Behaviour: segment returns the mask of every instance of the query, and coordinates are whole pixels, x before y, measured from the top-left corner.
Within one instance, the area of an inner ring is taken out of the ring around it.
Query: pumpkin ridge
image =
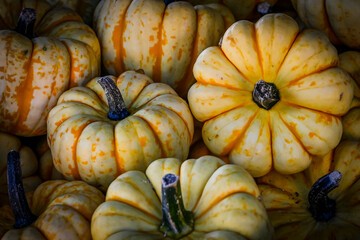
[[[69,206],[65,205],[54,205],[49,208],[48,207],[44,213],[46,214],[45,217],[51,216],[51,218],[54,216],[59,218],[60,217],[62,218],[64,222],[69,223],[70,223],[69,225],[73,230],[73,232],[75,232],[79,240],[81,237],[78,232],[74,226],[73,222],[70,220],[73,218],[62,215],[61,216],[62,211],[54,212],[51,211],[55,206],[65,208]],[[35,228],[48,239],[54,238],[53,237],[53,233],[49,232],[49,234],[46,234],[47,232],[43,230],[43,229],[40,224],[39,226],[37,223],[37,221],[33,224],[37,227]],[[79,212],[75,211],[76,212],[81,216],[84,217]],[[42,216],[40,214],[39,218],[40,220]],[[71,208],[72,210],[74,209],[72,208]],[[46,230],[46,225],[45,228]],[[56,233],[55,234],[56,236]]]
[[[282,118],[281,114],[277,111],[276,112],[281,120],[282,120],[283,123],[288,129],[292,134],[294,137],[294,138],[305,151],[307,153],[311,156],[313,155],[311,154],[310,154],[300,139],[299,135],[295,132],[294,131],[288,123],[287,125],[287,122]]]
[[[204,215],[214,207],[222,201],[234,195],[239,194],[246,194],[251,196],[255,198],[255,196],[250,193],[244,191],[240,191],[236,190],[232,192],[230,192],[225,196],[221,196],[223,197],[219,198],[210,205],[209,203],[208,206],[205,210],[204,210],[201,212],[202,213],[197,215],[194,213],[195,226],[196,224],[196,220],[200,218]],[[231,210],[236,209],[234,208],[230,209],[228,210]],[[234,173],[230,173],[229,175],[233,174]],[[202,194],[200,198],[201,200],[202,196]],[[206,186],[207,185],[205,185],[204,190]],[[228,176],[227,175],[223,175],[226,176]],[[196,205],[195,205],[196,207],[198,206]]]
[[[34,63],[33,58],[33,54],[34,52],[32,50],[32,54],[29,62],[27,75],[25,81],[22,83],[26,83],[18,86],[17,89],[21,89],[20,90],[25,93],[22,95],[18,94],[17,100],[18,108],[18,117],[16,123],[14,124],[16,127],[28,130],[24,123],[20,123],[25,121],[25,119],[30,111],[31,105],[31,101],[33,97],[34,89],[32,85],[34,79],[33,64]],[[31,40],[33,48],[34,50],[34,42],[32,41]],[[33,96],[30,98],[29,100],[29,96]]]
[[[255,24],[251,24],[251,26],[253,30],[251,36],[254,43],[255,48],[253,49],[257,52],[256,53],[258,60],[258,62],[260,66],[261,72],[261,79],[265,79],[264,78],[264,71],[262,61],[263,63],[263,58],[262,58],[260,49],[258,39],[256,36],[256,31]],[[259,81],[260,79],[256,80]]]
[[[230,63],[244,79],[245,80],[252,86],[254,85],[254,83],[250,81],[246,75],[247,74],[243,74],[234,64],[230,59],[229,61],[229,59],[224,52],[221,47],[221,45],[219,42],[220,49],[219,53],[223,55],[226,59],[228,62],[229,63]],[[201,82],[201,77],[200,79],[196,79],[196,82]],[[212,83],[211,83],[212,85],[214,84]]]
[[[182,115],[175,111],[170,108],[167,107],[162,105],[155,105],[161,107],[162,107],[166,109],[171,110],[173,112],[182,119],[186,126],[186,128],[189,134],[191,140],[192,140],[192,136],[193,137],[190,130],[186,120],[183,116],[184,115]],[[166,93],[168,94],[165,94],[157,96],[157,97],[169,95],[170,96],[175,96],[172,94]],[[187,104],[185,100],[181,98],[178,99],[181,101],[183,101],[184,104]],[[153,100],[152,98],[151,102]]]
[[[113,213],[104,213],[106,214],[102,213],[98,214],[98,216],[116,216],[114,215],[118,216],[122,216],[129,217],[129,215],[126,214],[122,212],[117,212]],[[144,212],[140,209],[128,204],[122,199],[120,203],[131,207],[132,208],[136,209],[136,210],[141,212],[148,216],[152,216],[148,214],[149,213]],[[153,225],[155,223],[153,222],[148,222],[144,219],[141,218],[142,221],[149,224],[149,225]],[[138,218],[141,216],[136,216],[136,218]],[[111,201],[104,201],[107,202],[113,202]],[[117,203],[119,203],[116,201],[112,201]],[[130,214],[130,218],[131,217],[134,217],[132,216]],[[120,230],[123,231],[125,230]]]
[[[253,116],[250,117],[245,125],[244,124],[243,130],[242,132],[238,134],[238,136],[234,139],[232,143],[228,144],[223,150],[221,154],[218,155],[223,156],[230,154],[229,153],[240,140],[244,135],[249,127],[256,117],[261,109],[259,108],[257,108],[257,109],[253,115]]]
[[[153,218],[158,220],[160,221],[162,220],[158,218],[150,212],[148,212],[141,208],[133,204],[134,203],[128,200],[129,199],[122,198],[118,198],[115,196],[113,197],[105,200],[108,201],[116,201],[121,202],[134,208],[140,211],[146,215]],[[139,187],[135,184],[134,185],[131,181],[125,182],[130,185],[135,189],[139,191],[139,192],[143,194],[143,193]],[[161,202],[155,190],[153,190],[155,194],[159,200]],[[145,174],[147,180],[150,182],[150,181]]]
[[[152,126],[148,121],[148,120],[140,115],[134,115],[140,118],[146,122],[146,123],[149,127],[149,128],[151,131],[155,140],[156,141],[158,146],[160,146],[161,152],[161,158],[162,158],[166,157],[166,153],[165,153],[163,144],[162,143],[159,138],[158,134],[156,134],[156,133]]]
[[[51,88],[50,95],[49,99],[50,98],[53,96],[54,96],[55,90],[54,92],[55,85],[55,81],[53,81],[50,86]],[[39,129],[40,125],[42,124],[40,120],[40,118],[35,125],[36,126],[32,128],[35,129]],[[59,65],[56,65],[56,75],[55,73],[54,78],[55,80],[59,73]],[[46,107],[45,105],[44,108],[45,110],[49,108],[49,105],[50,101],[47,101]],[[54,44],[56,47],[58,50],[58,45],[56,44]],[[34,132],[34,130],[32,130],[31,133],[32,135]],[[41,115],[38,117],[41,118]]]
[[[115,62],[119,63],[114,65],[116,75],[117,74],[118,75],[124,72],[125,67],[124,58],[126,56],[125,51],[123,44],[123,33],[125,32],[126,28],[126,23],[125,19],[126,19],[127,12],[132,2],[130,2],[130,4],[126,7],[123,15],[121,19],[119,19],[118,24],[114,28],[112,39],[114,48],[116,51]],[[120,35],[116,39],[114,36],[116,32]],[[119,41],[119,45],[114,44]]]
[[[314,70],[314,71],[307,74],[303,75],[300,77],[290,81],[288,81],[288,83],[282,87],[278,88],[280,90],[285,88],[289,88],[292,85],[296,85],[297,82],[307,77],[312,75],[313,74],[318,74],[324,71],[336,66],[336,63],[335,65],[330,63],[329,65],[324,65],[324,66]],[[278,79],[277,77],[275,81]],[[286,59],[285,57],[284,59]],[[280,71],[280,68],[279,69]]]
[[[196,52],[198,52],[199,26],[198,28],[199,21],[196,20],[196,31],[196,35],[192,42],[191,47],[192,48],[190,60],[188,66],[186,67],[186,71],[184,76],[175,84],[174,89],[178,89],[177,92],[179,92],[179,95],[185,95],[185,97],[187,97],[187,93],[186,89],[187,89],[191,86],[191,83],[194,83],[193,71],[189,71],[189,68],[192,68],[197,59],[198,56],[195,55]],[[198,18],[198,9],[195,8],[196,15],[196,19]]]

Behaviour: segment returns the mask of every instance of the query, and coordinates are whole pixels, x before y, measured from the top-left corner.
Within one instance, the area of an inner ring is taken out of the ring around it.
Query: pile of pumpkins
[[[135,239],[223,239],[360,239],[360,14],[360,2],[356,0],[181,0],[0,0],[0,239],[92,239],[96,240]]]

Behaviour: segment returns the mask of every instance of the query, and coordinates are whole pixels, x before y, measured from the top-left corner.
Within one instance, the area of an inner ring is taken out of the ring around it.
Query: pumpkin
[[[7,171],[7,155],[10,150],[15,150],[20,152],[21,156],[20,161],[23,179],[22,179],[24,187],[26,192],[33,191],[40,183],[41,185],[42,179],[37,175],[38,165],[38,160],[35,154],[30,147],[22,144],[19,138],[13,135],[1,132],[0,133],[0,206],[8,204]]]
[[[284,174],[291,174],[305,170],[310,165],[313,155],[325,155],[339,144],[342,133],[342,126],[340,116],[345,114],[349,110],[353,97],[352,78],[343,70],[336,67],[338,60],[337,51],[323,33],[309,29],[299,32],[297,23],[286,14],[267,14],[254,23],[244,20],[234,23],[224,34],[221,45],[207,48],[198,57],[193,70],[197,82],[190,88],[188,95],[189,106],[195,118],[204,124],[202,130],[202,139],[211,152],[218,156],[228,156],[230,162],[241,165],[255,177],[263,176],[273,168]]]
[[[354,98],[351,106],[352,108],[347,114],[343,116],[342,120],[343,126],[343,138],[351,140],[360,140],[360,52],[356,51],[348,51],[340,54],[339,57],[339,62],[338,66],[346,71],[351,75],[354,80],[353,82],[354,88]]]
[[[258,188],[250,174],[239,166],[224,163],[218,158],[211,156],[205,156],[198,159],[190,159],[183,162],[175,158],[158,159],[150,164],[145,173],[138,171],[130,171],[121,175],[112,182],[108,189],[105,202],[100,205],[93,214],[91,225],[92,236],[94,240],[116,239],[240,239],[272,239],[272,228],[268,221],[267,215],[262,203],[258,200],[259,194]]]
[[[161,157],[176,157],[183,160],[187,157],[194,130],[193,118],[187,104],[169,85],[162,83],[153,83],[151,79],[141,72],[127,71],[118,77],[110,76],[92,79],[85,87],[76,87],[67,91],[60,96],[57,106],[52,109],[49,114],[47,126],[48,141],[56,169],[65,176],[67,180],[80,179],[104,189],[121,173],[131,170],[145,170],[150,162]]]
[[[70,9],[66,8],[53,8],[46,2],[39,0],[10,1],[0,0],[0,80],[1,86],[0,91],[0,130],[20,136],[36,136],[46,134],[46,117],[51,108],[55,105],[59,95],[69,87],[82,85],[100,73],[100,47],[99,42],[94,32],[88,25],[84,24],[80,16]],[[16,18],[20,15],[18,22]]]
[[[266,5],[274,6],[274,4],[279,0],[229,0],[225,1],[221,0],[185,0],[190,2],[195,5],[203,4],[207,4],[214,3],[223,4],[229,8],[232,12],[236,20],[251,19],[252,19],[261,6],[261,3],[266,3]]]
[[[85,23],[91,26],[92,25],[93,13],[96,7],[100,0],[76,0],[78,1],[70,0],[45,0],[52,5],[60,6],[64,6],[70,8],[76,12],[81,16]]]
[[[352,48],[360,49],[360,25],[359,27],[360,18],[359,14],[360,8],[360,2],[352,0],[315,0],[311,1],[305,0],[291,0],[293,5],[302,21],[310,28],[312,28],[320,30],[326,34],[334,44],[344,44]]]
[[[324,240],[329,239],[360,239],[360,223],[359,215],[360,207],[359,203],[360,197],[360,183],[359,179],[360,173],[360,141],[342,141],[335,150],[334,157],[330,154],[313,162],[309,168],[304,172],[293,175],[283,175],[273,172],[261,178],[257,179],[261,193],[261,197],[264,202],[266,208],[271,222],[275,229],[275,239],[290,239],[294,240],[301,239],[320,239]]]
[[[100,42],[102,53],[102,60],[104,67],[109,74],[118,76],[126,70],[132,70],[141,69],[156,82],[166,83],[173,87],[181,97],[186,97],[188,88],[194,81],[192,73],[192,66],[200,52],[208,46],[216,45],[227,27],[234,23],[234,18],[229,9],[218,4],[193,6],[189,3],[182,1],[173,2],[167,5],[161,0],[102,0],[98,5],[94,14],[94,27]]]
[[[14,213],[15,221],[14,228],[5,233],[1,240],[32,239],[72,239],[91,240],[90,227],[90,221],[93,213],[97,206],[104,201],[104,196],[101,191],[83,182],[79,181],[68,182],[64,180],[53,180],[42,183],[34,192],[28,203],[22,188],[21,180],[21,173],[19,161],[19,152],[15,151],[10,151],[8,157],[8,167],[10,203]]]

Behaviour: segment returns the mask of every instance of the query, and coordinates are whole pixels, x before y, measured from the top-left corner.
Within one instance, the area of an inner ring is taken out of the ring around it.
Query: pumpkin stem
[[[37,217],[31,213],[26,197],[22,181],[22,174],[20,162],[20,156],[19,152],[13,150],[8,153],[7,160],[7,169],[8,189],[10,204],[15,217],[15,221],[14,228],[22,228],[27,226],[31,224],[35,221]]]
[[[164,234],[164,236],[172,238],[177,239],[191,233],[193,229],[194,221],[192,212],[185,210],[182,198],[179,176],[172,174],[166,174],[162,179],[162,223],[160,229]]]
[[[280,99],[280,96],[279,91],[276,87],[275,84],[266,82],[262,80],[259,80],[255,85],[252,95],[253,95],[253,100],[258,106],[267,110],[271,109]]]
[[[108,101],[109,110],[108,114],[108,118],[111,120],[118,121],[124,119],[131,114],[129,112],[126,108],[125,103],[120,92],[120,91],[115,83],[111,78],[107,77],[102,77],[97,80],[97,81],[101,86],[104,90]]]
[[[339,183],[343,175],[338,171],[334,171],[328,174],[327,174],[316,181],[313,185],[308,195],[309,208],[308,208],[312,215],[315,220],[323,222],[330,220],[331,218],[335,216],[336,208],[336,201],[328,197],[328,194],[334,189],[339,186]]]
[[[266,1],[260,3],[256,5],[257,9],[257,12],[261,14],[261,15],[265,15],[271,13],[272,11],[272,7],[270,3]]]
[[[35,9],[31,8],[23,8],[23,9],[20,14],[16,27],[15,31],[31,39],[36,37],[34,31],[34,27],[37,16]]]

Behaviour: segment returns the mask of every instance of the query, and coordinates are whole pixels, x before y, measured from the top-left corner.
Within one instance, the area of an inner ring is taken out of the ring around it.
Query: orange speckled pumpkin
[[[15,219],[14,229],[7,231],[1,240],[57,240],[61,239],[82,240],[91,240],[90,225],[91,218],[93,213],[100,203],[104,202],[104,196],[101,191],[92,186],[80,181],[76,181],[68,182],[64,180],[54,180],[45,182],[38,186],[34,192],[29,198],[29,202],[27,201],[20,182],[21,174],[19,170],[19,163],[17,163],[19,156],[17,151],[11,151],[8,156],[9,160],[9,170],[9,184],[11,204]]]
[[[0,121],[0,130],[22,136],[34,136],[46,134],[46,118],[49,111],[55,104],[60,94],[69,87],[81,85],[100,74],[100,47],[99,42],[93,30],[82,21],[81,17],[72,10],[67,8],[52,8],[46,1],[36,0],[10,1],[0,0]]]
[[[354,80],[353,82],[354,86],[354,98],[351,106],[352,108],[347,114],[343,116],[342,120],[343,126],[343,135],[344,139],[347,139],[360,141],[360,52],[356,51],[349,51],[339,54],[339,62],[338,66],[346,71],[351,75]]]
[[[145,170],[150,162],[161,157],[176,157],[183,160],[187,157],[194,130],[193,118],[187,104],[169,85],[162,83],[153,83],[151,79],[142,73],[128,70],[117,78],[113,76],[93,79],[84,87],[76,87],[67,91],[60,96],[57,106],[50,111],[47,125],[48,129],[47,133],[55,167],[68,179],[81,179],[91,184],[101,186],[104,190],[121,173],[131,170]],[[104,89],[99,85],[104,82],[111,90]],[[121,104],[121,109],[113,110]]]
[[[240,164],[255,177],[263,176],[273,168],[284,174],[290,174],[302,171],[310,165],[313,155],[325,155],[338,145],[341,139],[342,127],[340,116],[345,114],[349,110],[353,97],[352,79],[344,70],[337,68],[338,56],[336,49],[320,31],[307,29],[301,32],[295,20],[284,14],[267,14],[254,23],[244,20],[234,23],[224,34],[221,46],[209,47],[200,54],[194,66],[194,75],[197,81],[190,89],[188,95],[189,105],[195,118],[204,123],[202,130],[202,138],[209,150],[218,156],[228,156],[231,163]]]
[[[310,28],[312,28],[320,30],[326,34],[334,44],[338,44],[342,43],[352,48],[360,49],[360,14],[359,16],[360,8],[360,1],[356,0],[291,0],[293,5],[302,21]]]
[[[304,172],[292,175],[282,175],[276,172],[272,172],[261,178],[257,179],[261,193],[261,197],[264,202],[266,208],[271,222],[275,229],[275,240],[301,240],[305,239],[309,240],[360,239],[360,182],[359,178],[360,174],[360,141],[342,141],[337,147],[333,156],[331,153],[322,158],[314,160],[308,169]]]
[[[116,180],[112,182],[106,194],[106,201],[97,208],[93,215],[91,226],[93,240],[128,239],[184,239],[188,240],[197,239],[212,240],[231,239],[236,240],[271,239],[273,230],[268,221],[267,214],[261,202],[257,199],[259,195],[259,190],[254,180],[249,173],[239,166],[224,163],[218,158],[211,156],[205,156],[198,159],[189,159],[182,163],[178,159],[172,158],[159,159],[151,163],[145,173],[138,171],[130,171],[119,176]]]
[[[183,1],[178,1],[171,3],[166,6],[163,0],[102,0],[98,5],[94,14],[94,26],[102,48],[102,59],[104,66],[108,73],[117,76],[126,70],[132,70],[141,69],[156,82],[165,82],[174,88],[180,96],[185,97],[189,88],[194,81],[192,73],[192,67],[199,53],[208,46],[216,45],[224,31],[234,22],[234,18],[229,9],[218,4],[192,6],[191,4]]]

